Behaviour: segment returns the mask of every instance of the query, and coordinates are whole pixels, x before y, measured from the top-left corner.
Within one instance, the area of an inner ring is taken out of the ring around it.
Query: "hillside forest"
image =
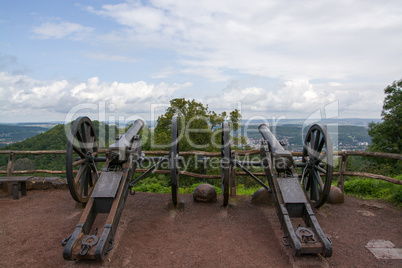
[[[225,120],[230,121],[232,138],[232,149],[250,149],[257,146],[261,137],[257,130],[258,126],[249,126],[247,130],[241,128],[241,114],[236,110],[229,113],[224,112],[220,114],[210,111],[208,107],[194,101],[189,101],[182,99],[174,99],[164,115],[159,117],[156,127],[152,130],[145,126],[140,134],[143,140],[142,147],[143,151],[161,150],[159,145],[168,143],[170,135],[170,123],[176,108],[180,105],[180,111],[186,111],[180,118],[186,122],[191,121],[191,129],[204,129],[203,133],[190,133],[184,140],[180,140],[180,151],[194,150],[186,139],[190,139],[203,147],[203,151],[220,151],[208,143],[214,138],[219,143],[220,124]],[[67,142],[64,125],[60,124],[44,132],[22,141],[0,148],[2,150],[34,151],[39,150],[65,150]],[[371,141],[371,137],[368,133],[368,128],[360,126],[337,125],[336,128],[329,126],[328,130],[334,143],[334,150],[344,149],[349,150],[366,150]],[[385,182],[357,179],[364,182],[355,183],[355,178],[349,177],[350,183],[345,182],[345,192],[349,190],[358,194],[367,193],[373,197],[377,196],[379,192],[387,199],[402,204],[402,190],[400,185],[389,185]],[[348,161],[347,171],[359,171],[383,175],[401,179],[401,163],[395,161],[353,157],[353,161]],[[65,170],[65,155],[59,154],[50,154],[48,155],[17,155],[14,170],[31,170],[35,169],[52,170]],[[302,125],[292,124],[274,126],[271,130],[276,136],[278,140],[284,140],[288,150],[301,152],[304,140],[303,133],[307,132]],[[94,128],[101,148],[107,148],[114,140],[117,134],[124,133],[129,127],[120,130],[114,125],[109,125],[104,122],[93,121]],[[167,175],[155,174],[135,185],[137,191],[170,192],[170,181]],[[198,173],[215,174],[220,174],[219,166],[204,170],[202,166],[194,156],[193,159],[185,159],[187,166],[187,171]],[[237,181],[238,194],[252,194],[258,187],[250,178],[238,176]],[[200,179],[180,175],[180,193],[191,192],[194,187],[201,183]],[[5,171],[8,159],[8,154],[1,154],[0,159],[0,168]],[[221,181],[215,179],[205,181],[215,186],[219,195]],[[200,119],[192,119],[196,115],[201,115]],[[257,167],[251,171],[262,172]],[[336,160],[334,170],[339,168]]]

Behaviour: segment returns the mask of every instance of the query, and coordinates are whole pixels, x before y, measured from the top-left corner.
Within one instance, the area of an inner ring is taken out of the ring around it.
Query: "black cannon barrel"
[[[134,137],[136,137],[141,129],[142,129],[145,124],[142,119],[137,119],[126,133],[119,139],[109,147],[109,149],[118,148],[122,148],[131,147],[131,143],[133,142]]]
[[[290,171],[293,165],[294,165],[292,155],[290,151],[284,149],[282,146],[276,138],[269,129],[267,125],[265,124],[261,124],[258,128],[264,139],[269,142],[274,160],[273,158],[275,168],[277,172],[288,171]]]
[[[269,129],[267,125],[265,124],[261,124],[258,129],[264,139],[268,141],[271,147],[272,152],[275,154],[285,150],[273,134]]]
[[[126,133],[122,136],[116,142],[109,146],[109,151],[110,155],[109,156],[114,162],[121,163],[125,162],[128,160],[127,156],[129,148],[130,150],[131,148],[134,140],[138,135],[138,134],[145,124],[144,123],[141,119],[137,119]]]

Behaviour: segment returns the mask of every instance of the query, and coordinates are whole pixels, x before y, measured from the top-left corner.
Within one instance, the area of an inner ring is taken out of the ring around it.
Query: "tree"
[[[215,145],[220,145],[220,129],[222,122],[226,119],[228,119],[233,130],[237,130],[240,126],[241,116],[240,112],[236,109],[228,115],[225,111],[219,114],[208,109],[208,105],[205,106],[201,103],[194,100],[187,100],[183,98],[178,98],[170,100],[170,106],[165,113],[158,118],[156,127],[154,133],[156,147],[163,147],[167,148],[170,144],[171,130],[171,123],[172,117],[177,113],[179,120],[178,128],[179,127],[180,151],[195,150],[216,151],[220,149]]]
[[[157,120],[157,124],[153,132],[154,138],[151,150],[169,150],[171,141],[171,126],[172,118],[175,114],[178,115],[179,145],[181,151],[199,150],[206,151],[220,151],[221,141],[221,127],[223,120],[228,120],[232,129],[236,129],[240,127],[241,115],[237,109],[233,111],[228,115],[225,111],[219,114],[209,110],[208,105],[205,106],[201,103],[194,100],[187,100],[183,98],[178,98],[170,100],[170,106],[163,115],[159,116]],[[182,169],[191,172],[202,173],[202,166],[197,158],[192,156],[183,156],[184,161],[180,164]],[[201,180],[181,175],[180,178],[180,185],[190,186],[195,183],[199,183]],[[211,164],[208,174],[220,174],[219,164],[214,169]],[[219,187],[220,181],[216,180],[208,182]],[[165,180],[169,182],[169,178]]]
[[[402,78],[401,80],[392,82],[392,85],[387,86],[384,91],[386,95],[384,101],[382,113],[381,113],[383,121],[378,123],[370,123],[369,128],[369,134],[372,138],[372,144],[369,148],[370,151],[373,151],[402,154],[402,141],[401,137],[402,129]]]

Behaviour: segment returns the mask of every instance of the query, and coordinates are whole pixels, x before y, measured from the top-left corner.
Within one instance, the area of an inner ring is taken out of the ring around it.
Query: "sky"
[[[81,115],[89,115],[93,120],[118,121],[139,118],[154,120],[169,106],[169,100],[176,98],[194,99],[216,112],[240,110],[244,119],[263,118],[305,119],[318,114],[325,118],[380,118],[384,97],[384,88],[402,77],[402,2],[369,0],[345,1],[308,0],[304,1],[276,0],[271,1],[181,0],[132,1],[116,0],[105,1],[43,0],[1,0],[0,5],[0,123],[19,122],[70,121]]]

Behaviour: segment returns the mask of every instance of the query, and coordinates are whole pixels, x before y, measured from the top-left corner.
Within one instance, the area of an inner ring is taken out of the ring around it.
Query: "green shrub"
[[[344,188],[345,193],[354,195],[365,198],[383,199],[394,203],[401,207],[402,203],[402,185],[399,185],[388,182],[378,180],[374,179],[352,179],[345,181]],[[402,179],[402,175],[398,175],[396,179]]]

